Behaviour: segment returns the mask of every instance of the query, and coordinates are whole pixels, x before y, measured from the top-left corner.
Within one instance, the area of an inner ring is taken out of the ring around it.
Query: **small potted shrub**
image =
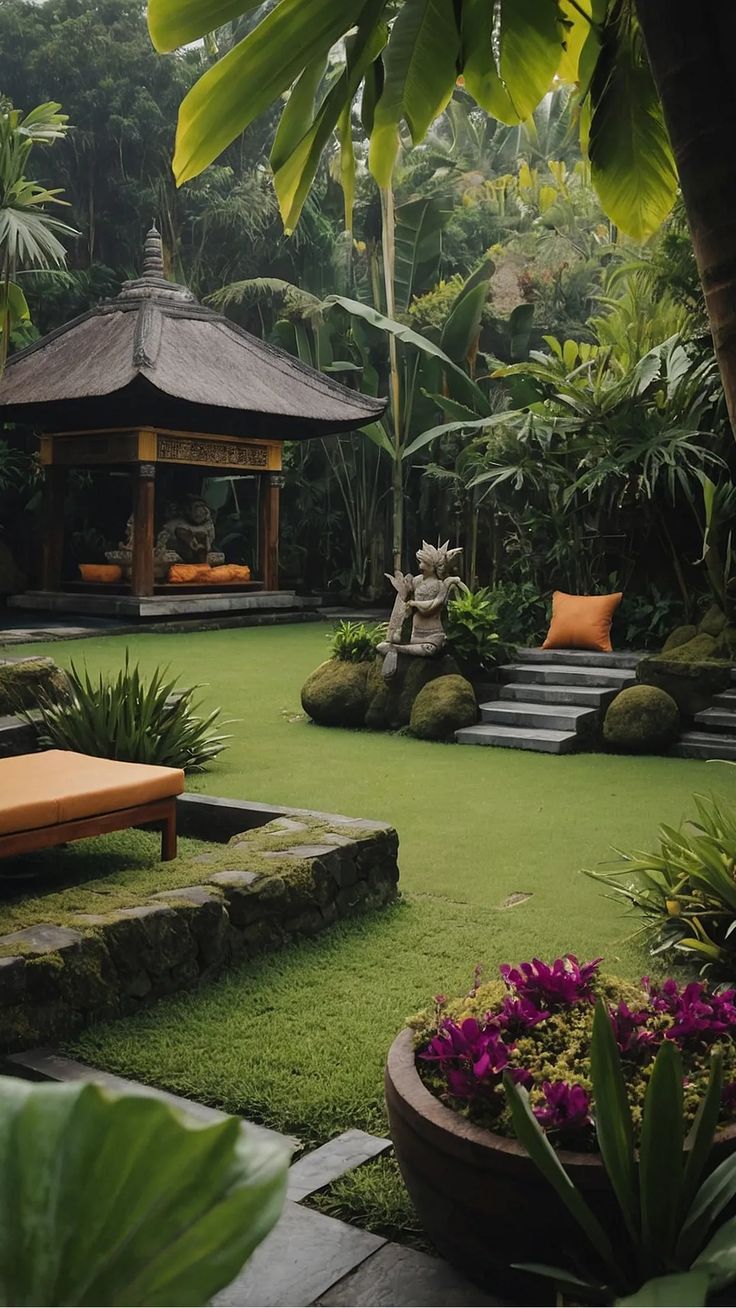
[[[398,1036],[389,1053],[386,1074],[387,1108],[398,1162],[421,1221],[439,1251],[478,1283],[529,1302],[551,1302],[530,1266],[563,1269],[554,1279],[587,1295],[575,1302],[609,1302],[653,1277],[675,1272],[689,1275],[712,1233],[712,1225],[736,1197],[736,991],[715,992],[699,981],[680,986],[676,981],[629,983],[600,973],[600,959],[582,965],[571,954],[548,965],[541,961],[501,967],[501,980],[481,984],[478,974],[468,995],[448,1002],[442,995]],[[701,1199],[714,1166],[719,1202]],[[657,1213],[667,1211],[668,1230],[653,1229],[653,1193]],[[700,1217],[693,1226],[690,1213],[700,1205]]]

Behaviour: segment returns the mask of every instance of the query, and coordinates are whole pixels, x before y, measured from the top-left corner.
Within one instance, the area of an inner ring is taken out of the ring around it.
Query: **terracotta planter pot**
[[[398,1035],[389,1052],[384,1078],[391,1137],[403,1178],[424,1228],[440,1253],[472,1280],[496,1294],[503,1292],[518,1302],[541,1304],[554,1302],[549,1283],[538,1277],[513,1270],[513,1264],[530,1262],[566,1267],[583,1240],[578,1227],[517,1141],[474,1125],[439,1101],[423,1084],[416,1069],[411,1030],[406,1029]],[[560,1151],[559,1158],[615,1243],[623,1233],[619,1210],[597,1154]],[[710,1163],[713,1167],[736,1148],[736,1125],[719,1133]]]

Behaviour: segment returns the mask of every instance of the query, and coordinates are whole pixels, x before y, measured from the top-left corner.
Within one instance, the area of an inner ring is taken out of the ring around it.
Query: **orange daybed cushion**
[[[39,753],[0,759],[0,835],[30,830],[129,808],[180,794],[184,789],[184,772],[179,769],[115,761],[62,750],[49,750]]]
[[[168,578],[169,583],[186,583],[209,582],[213,569],[207,564],[176,564],[169,567]]]
[[[251,578],[251,569],[246,565],[226,564],[213,567],[210,571],[210,578],[214,583],[215,581],[230,583],[237,582],[249,582]]]
[[[571,595],[555,590],[552,599],[552,615],[550,627],[542,649],[563,648],[593,650],[599,652],[611,652],[610,630],[613,615],[622,599],[622,592],[598,596]]]
[[[84,581],[99,583],[116,583],[122,579],[122,567],[118,565],[102,564],[91,564],[79,563],[79,571]]]

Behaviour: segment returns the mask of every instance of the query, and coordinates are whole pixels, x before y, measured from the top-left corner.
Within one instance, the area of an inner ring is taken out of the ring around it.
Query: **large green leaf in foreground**
[[[205,1128],[150,1096],[113,1096],[92,1084],[37,1085],[0,1077],[0,1305],[202,1305],[231,1280],[277,1220],[283,1204],[289,1151],[277,1143],[244,1137],[240,1121],[232,1117]]]

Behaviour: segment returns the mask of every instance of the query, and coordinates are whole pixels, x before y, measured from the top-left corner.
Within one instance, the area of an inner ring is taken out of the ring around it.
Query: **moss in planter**
[[[545,1020],[508,1043],[510,1069],[526,1069],[533,1079],[528,1088],[532,1105],[544,1104],[543,1083],[560,1081],[579,1085],[591,1093],[590,1046],[595,1004],[586,999],[551,1011]],[[457,1024],[472,1016],[482,1023],[490,1013],[498,1012],[508,991],[503,981],[492,981],[436,1009],[422,1011],[408,1022],[414,1032],[415,1048],[421,1051],[438,1029],[439,1021],[449,1018]],[[736,1079],[736,1040],[723,1035],[709,1045],[686,1041],[682,1049],[684,1080],[684,1115],[687,1126],[692,1123],[709,1082],[711,1051],[722,1049],[724,1085]],[[451,1097],[436,1063],[417,1059],[417,1071],[430,1092],[474,1123],[502,1135],[515,1137],[505,1097],[499,1090],[468,1101]],[[593,1000],[601,996],[611,1010],[624,1002],[633,1013],[649,1007],[649,997],[643,986],[596,973],[591,986]],[[640,1127],[643,1104],[653,1060],[639,1055],[622,1059],[635,1131]],[[651,1013],[646,1028],[660,1035],[673,1021],[667,1014]],[[564,1146],[596,1151],[593,1129],[576,1137],[573,1143],[565,1139]],[[721,1122],[733,1122],[733,1108],[722,1107]]]
[[[654,753],[666,751],[675,741],[679,733],[680,717],[676,701],[665,691],[655,686],[637,685],[625,688],[609,705],[604,721],[603,732],[605,743],[613,749],[633,753]]]

